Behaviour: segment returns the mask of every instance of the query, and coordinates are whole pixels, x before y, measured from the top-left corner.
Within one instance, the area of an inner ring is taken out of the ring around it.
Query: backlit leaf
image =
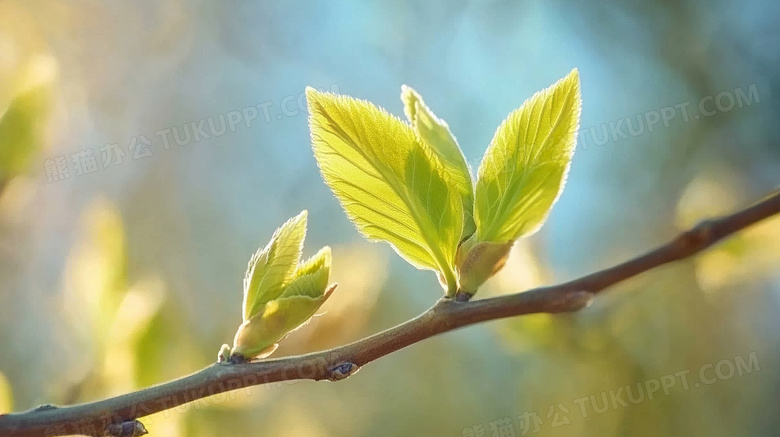
[[[291,280],[301,256],[302,247],[306,231],[307,211],[303,211],[297,216],[284,223],[273,235],[270,242],[263,248],[257,251],[250,260],[244,280],[244,296],[242,312],[244,321],[250,319],[263,304],[280,296],[284,288]]]
[[[446,122],[438,118],[425,104],[421,96],[409,86],[403,85],[402,89],[401,98],[404,104],[404,111],[413,129],[421,140],[429,146],[445,170],[447,176],[446,180],[454,190],[460,193],[464,212],[464,224],[461,239],[468,237],[474,233],[475,229],[473,218],[473,202],[474,190],[471,172],[461,149],[451,132]]]
[[[283,292],[281,297],[289,297],[298,295],[303,296],[316,297],[321,296],[323,291],[327,288],[330,273],[331,259],[331,248],[327,246],[320,250],[317,254],[307,261],[301,264],[296,270],[293,279]]]
[[[575,146],[580,114],[581,100],[578,73],[576,69],[550,87],[537,93],[511,114],[499,127],[480,165],[476,187],[475,218],[478,240],[505,243],[535,232],[543,223],[563,188]]]
[[[429,147],[420,141],[410,127],[395,117],[367,102],[344,96],[318,92],[311,88],[307,88],[313,149],[324,179],[341,203],[347,214],[367,239],[387,241],[404,259],[419,268],[440,271],[447,280],[449,291],[454,292],[457,287],[453,264],[456,250],[463,227],[463,209],[460,196],[452,191],[446,181],[446,172]]]

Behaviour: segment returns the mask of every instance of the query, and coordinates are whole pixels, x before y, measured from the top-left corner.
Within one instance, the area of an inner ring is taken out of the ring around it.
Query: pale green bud
[[[224,345],[219,356],[221,360],[227,356],[230,362],[240,362],[268,356],[276,350],[278,343],[289,333],[308,321],[335,290],[336,284],[328,285],[331,261],[330,247],[325,247],[309,260],[299,265],[300,255],[305,234],[307,216],[305,211],[278,229],[267,246],[256,253],[250,261],[244,284],[243,321],[235,335],[233,347],[227,352]]]
[[[478,242],[475,235],[468,239],[459,247],[456,260],[459,277],[460,292],[464,293],[470,296],[474,295],[479,287],[492,276],[502,269],[506,262],[513,244],[513,240],[507,243]]]
[[[254,358],[263,358],[273,353],[282,339],[289,333],[307,322],[327,299],[336,288],[336,284],[332,284],[320,297],[315,298],[304,296],[283,297],[264,304],[262,311],[240,326],[234,340],[234,345],[230,355],[241,357],[241,361],[250,360]]]

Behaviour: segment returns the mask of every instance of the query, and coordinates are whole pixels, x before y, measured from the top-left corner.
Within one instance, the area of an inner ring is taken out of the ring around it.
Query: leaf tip
[[[288,220],[281,228],[285,228],[289,227],[293,228],[304,227],[304,233],[307,226],[308,214],[308,210],[304,209],[297,215]]]
[[[414,97],[418,97],[419,95],[411,86],[404,84],[402,84],[401,89],[401,99],[405,101],[410,98]]]
[[[404,105],[404,112],[410,124],[414,125],[416,122],[417,104],[421,99],[418,93],[414,89],[404,83],[401,87],[401,93],[400,97]]]
[[[315,109],[315,105],[320,106],[323,98],[326,93],[321,92],[310,86],[307,86],[305,90],[306,99],[310,114],[313,114],[313,109]]]
[[[323,295],[323,302],[328,299],[338,286],[340,284],[337,282],[333,282],[335,283],[330,284],[324,292]]]
[[[560,82],[566,82],[571,83],[571,86],[574,90],[576,94],[578,100],[581,100],[580,93],[580,82],[579,71],[576,67],[571,70],[571,72],[564,77]]]

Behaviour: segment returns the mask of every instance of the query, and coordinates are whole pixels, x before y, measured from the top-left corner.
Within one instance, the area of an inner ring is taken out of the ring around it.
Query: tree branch
[[[95,402],[65,407],[44,406],[24,412],[0,415],[0,435],[7,437],[31,437],[75,434],[102,435],[109,425],[137,419],[209,396],[251,386],[298,379],[338,381],[351,375],[367,363],[435,335],[480,322],[533,313],[556,313],[577,311],[589,303],[593,295],[617,283],[662,265],[692,256],[724,238],[770,216],[780,213],[780,191],[749,207],[730,215],[705,221],[661,246],[623,263],[569,282],[508,295],[467,302],[443,299],[418,317],[392,328],[350,344],[324,351],[297,356],[238,364],[216,363],[188,376],[135,392]]]

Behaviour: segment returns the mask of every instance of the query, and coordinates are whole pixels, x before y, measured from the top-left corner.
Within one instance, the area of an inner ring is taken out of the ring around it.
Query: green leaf
[[[328,284],[331,262],[331,252],[330,247],[324,246],[317,254],[301,265],[295,271],[294,278],[284,290],[281,296],[284,297],[299,296],[320,297]]]
[[[234,346],[231,352],[232,355],[238,355],[248,359],[270,355],[276,348],[276,344],[283,339],[286,335],[307,322],[328,298],[335,287],[335,284],[318,297],[300,296],[283,297],[268,302],[261,305],[258,312],[239,327],[234,339]]]
[[[437,270],[447,279],[448,293],[454,293],[458,287],[453,264],[463,227],[463,208],[460,196],[449,189],[444,168],[433,155],[432,150],[419,140],[410,127],[395,117],[367,102],[344,96],[318,92],[311,88],[307,88],[313,149],[324,179],[344,208],[347,214],[367,239],[389,242],[399,255],[418,268]]]
[[[303,210],[298,216],[292,218],[278,228],[267,245],[256,252],[250,260],[244,280],[244,297],[242,311],[244,321],[249,319],[260,310],[262,305],[280,296],[284,288],[292,279],[301,255],[302,247],[306,231],[307,211]]]
[[[333,292],[337,284],[328,285],[331,261],[331,249],[326,246],[306,262],[298,264],[306,231],[307,211],[302,211],[299,215],[287,221],[275,232],[267,246],[256,253],[250,261],[244,282],[243,320],[234,338],[233,348],[223,345],[218,355],[218,361],[239,362],[261,356],[268,356],[275,350],[279,341],[290,332],[308,321]]]
[[[480,165],[476,187],[475,216],[478,240],[505,243],[535,232],[543,223],[562,190],[574,150],[576,134],[579,124],[581,101],[578,72],[575,68],[571,73],[547,89],[537,93],[511,114],[499,127]]]
[[[447,176],[446,180],[454,190],[460,194],[465,216],[461,240],[473,235],[475,229],[473,218],[473,200],[474,190],[472,176],[463,153],[446,122],[438,118],[425,104],[421,96],[413,88],[403,84],[401,98],[404,104],[404,111],[413,129],[420,139],[430,148],[445,170]]]

